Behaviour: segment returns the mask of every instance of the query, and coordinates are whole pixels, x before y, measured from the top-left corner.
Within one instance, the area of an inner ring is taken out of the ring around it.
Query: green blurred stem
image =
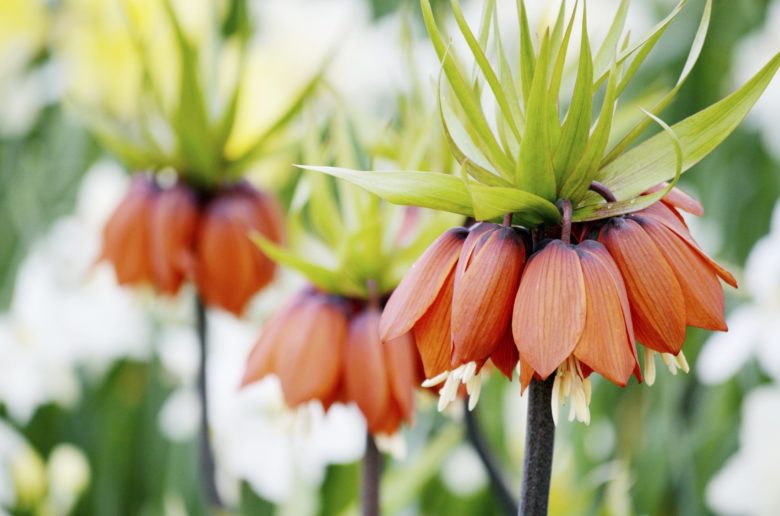
[[[380,513],[379,509],[380,495],[380,481],[382,466],[382,457],[370,432],[367,432],[365,454],[363,460],[361,486],[361,496],[362,512],[363,516],[378,516]]]
[[[503,513],[509,515],[515,514],[517,506],[517,502],[508,487],[501,469],[500,463],[492,452],[477,420],[475,413],[468,408],[468,399],[464,398],[464,416],[466,427],[466,434],[469,441],[479,457],[488,474],[490,481],[491,488],[494,492],[497,498]]]
[[[200,358],[197,382],[197,390],[201,405],[200,425],[198,438],[199,456],[199,472],[201,485],[206,501],[212,509],[220,509],[224,507],[216,486],[215,477],[215,464],[210,440],[208,419],[207,370],[208,347],[207,342],[207,318],[206,309],[201,296],[196,294],[196,328],[200,351]]]
[[[551,407],[552,391],[555,374],[543,381],[532,380],[529,389],[525,451],[521,493],[520,504],[518,511],[518,516],[547,516],[551,479],[555,429]]]

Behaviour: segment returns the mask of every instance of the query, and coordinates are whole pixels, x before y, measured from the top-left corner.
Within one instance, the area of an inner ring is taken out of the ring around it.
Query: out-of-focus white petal
[[[198,428],[201,411],[200,402],[195,391],[190,388],[181,388],[174,391],[163,404],[158,416],[158,423],[162,433],[172,441],[182,442],[193,438],[196,434]]]
[[[735,309],[729,316],[727,320],[729,331],[725,333],[715,333],[711,335],[700,353],[697,363],[696,370],[699,378],[703,383],[714,384],[724,382],[734,375],[748,360],[755,352],[762,329],[763,320],[756,306],[752,304],[745,304]]]
[[[745,269],[745,284],[749,292],[757,302],[774,304],[780,311],[780,258],[780,231],[774,232],[758,241],[750,252]]]
[[[450,454],[447,458],[442,468],[442,479],[444,484],[451,492],[460,496],[467,497],[483,489],[487,483],[487,474],[482,463],[473,448],[467,445],[459,445]]]
[[[777,436],[780,431],[780,387],[762,387],[751,392],[745,401],[740,436],[740,448],[708,484],[706,492],[707,503],[718,513],[727,514],[743,514],[753,516],[769,516],[780,514],[780,491],[777,487],[777,480],[780,476],[780,448],[776,446]]]

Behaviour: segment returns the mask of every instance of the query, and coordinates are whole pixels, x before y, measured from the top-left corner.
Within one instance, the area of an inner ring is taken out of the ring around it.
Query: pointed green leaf
[[[276,244],[260,233],[253,231],[250,236],[254,243],[272,260],[282,266],[295,270],[304,276],[315,286],[327,292],[340,293],[345,291],[345,284],[349,284],[344,275],[308,260]]]
[[[384,172],[360,171],[334,167],[295,165],[300,168],[330,175],[342,179],[360,187],[394,204],[416,206],[461,214],[469,216],[473,215],[471,197],[462,179],[451,175],[433,172],[409,171],[396,171]]]
[[[554,156],[554,165],[557,183],[564,184],[568,173],[572,172],[587,146],[591,123],[593,66],[586,21],[586,9],[583,14],[581,46],[577,77],[575,84],[571,102],[563,127],[561,139]]]
[[[482,110],[480,101],[470,84],[466,80],[457,60],[446,44],[436,24],[429,0],[421,0],[424,21],[431,40],[444,69],[448,81],[455,95],[480,139],[478,143],[483,152],[497,171],[501,171],[502,175],[510,175],[513,168],[510,159],[506,156],[495,138]]]
[[[500,82],[505,92],[512,114],[521,130],[524,129],[525,119],[522,108],[521,99],[522,91],[518,91],[518,85],[513,74],[512,69],[507,58],[499,28],[498,14],[496,9],[493,14],[493,30],[495,43],[498,56],[498,61]],[[519,145],[521,140],[517,140]]]
[[[684,153],[683,172],[688,170],[715,149],[741,122],[767,87],[780,67],[780,52],[771,60],[748,82],[726,98],[676,124],[672,128],[681,142]],[[667,133],[661,133],[649,139],[625,153],[600,170],[596,178],[609,187],[618,198],[627,198],[637,195],[658,184],[669,179],[674,175],[675,157],[674,146]]]
[[[521,222],[530,226],[538,225],[544,222],[557,223],[560,219],[560,213],[553,203],[545,199],[523,190],[513,188],[488,186],[472,182],[467,186],[473,200],[474,210],[474,215],[477,220],[487,220],[502,216],[508,213],[513,213]]]
[[[672,129],[663,121],[651,113],[643,110],[650,119],[660,125],[673,144],[675,156],[675,175],[673,180],[662,190],[627,200],[588,206],[575,210],[572,218],[573,222],[580,222],[596,220],[628,214],[642,210],[661,200],[676,186],[682,173],[683,161],[683,154],[681,142]]]
[[[688,78],[700,55],[709,27],[711,12],[712,0],[707,0],[702,18],[682,72],[674,88],[667,93],[663,98],[654,105],[650,112],[657,115],[672,101]],[[638,123],[628,134],[621,139],[607,155],[602,162],[602,167],[616,158],[628,148],[649,126],[652,120],[648,118]]]
[[[548,103],[552,101],[549,96],[547,80],[550,56],[550,47],[549,32],[545,32],[535,70],[530,96],[527,101],[526,126],[525,136],[522,143],[516,171],[516,184],[520,188],[550,200],[555,199],[556,193],[556,185],[551,153],[548,111]]]
[[[618,9],[608,32],[594,59],[594,68],[598,75],[609,69],[612,62],[617,60],[617,50],[626,22],[630,0],[621,0]]]
[[[550,96],[552,99],[552,103],[555,107],[556,117],[557,121],[557,116],[560,91],[570,40],[579,3],[580,2],[576,2],[571,17],[569,21],[562,41],[556,53],[557,57],[554,65],[550,85]],[[565,2],[561,2],[561,9],[565,8]]]
[[[619,76],[619,69],[615,62],[613,65],[598,121],[591,135],[584,153],[574,170],[567,178],[561,191],[561,197],[571,199],[576,206],[578,201],[586,192],[598,168],[599,164],[608,144],[617,101],[617,83]]]
[[[502,113],[515,136],[519,141],[521,136],[518,127],[515,122],[506,96],[498,78],[482,48],[467,23],[460,6],[458,0],[450,0],[450,2],[456,22],[470,49],[491,90]]]
[[[524,0],[516,0],[518,19],[520,30],[520,74],[523,96],[526,106],[526,111],[528,108],[528,101],[535,73],[536,61],[536,57],[533,45],[532,36]]]

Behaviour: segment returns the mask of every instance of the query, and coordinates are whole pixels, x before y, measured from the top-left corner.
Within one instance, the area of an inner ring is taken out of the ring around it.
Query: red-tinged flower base
[[[267,322],[262,334],[249,356],[242,384],[247,385],[273,374],[279,378],[287,405],[294,407],[313,401],[319,401],[326,409],[336,402],[354,402],[365,416],[369,432],[374,435],[390,435],[395,433],[403,422],[411,422],[413,415],[413,392],[422,380],[422,370],[412,335],[408,332],[392,339],[382,340],[379,335],[380,310],[371,306],[364,301],[334,296],[309,288],[301,292]]]
[[[130,190],[104,227],[101,257],[113,264],[119,283],[125,285],[151,284],[163,294],[176,294],[185,280],[194,280],[201,296],[207,304],[220,307],[239,315],[250,298],[272,280],[276,265],[250,241],[250,232],[257,231],[278,244],[283,238],[282,212],[273,198],[244,182],[228,185],[206,195],[199,193],[180,181],[167,188],[160,187],[152,177],[138,173],[134,178]]]
[[[645,346],[645,381],[651,385],[655,377],[654,356],[657,351],[672,372],[689,369],[682,351],[687,326],[725,331],[723,292],[719,278],[736,287],[733,277],[704,253],[694,241],[678,209],[701,215],[701,206],[695,200],[676,189],[661,202],[633,214],[595,222],[535,231],[533,242],[517,229],[483,222],[469,228],[455,228],[440,236],[413,266],[389,300],[380,323],[380,335],[385,340],[410,331],[414,334],[430,386],[442,383],[440,408],[452,401],[461,382],[471,394],[479,392],[478,373],[488,359],[510,379],[518,364],[523,390],[534,377],[542,381],[555,373],[553,400],[556,421],[560,404],[571,399],[569,418],[589,421],[590,375],[594,371],[621,387],[627,384],[632,374],[642,381],[636,344]],[[526,261],[526,248],[534,250]]]

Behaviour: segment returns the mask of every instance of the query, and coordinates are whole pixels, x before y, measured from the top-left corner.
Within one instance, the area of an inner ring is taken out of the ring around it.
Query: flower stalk
[[[473,410],[469,410],[467,397],[464,401],[464,417],[466,428],[466,434],[469,441],[479,457],[489,477],[491,488],[494,492],[503,513],[507,515],[512,515],[516,513],[517,502],[507,485],[501,470],[499,461],[497,461],[488,444]]]
[[[525,450],[521,493],[518,516],[547,516],[549,499],[555,432],[555,425],[553,420],[551,407],[552,393],[555,376],[554,374],[543,381],[533,380],[529,386]]]
[[[198,438],[199,456],[199,470],[200,480],[206,502],[213,509],[223,509],[224,507],[215,482],[215,464],[210,439],[208,418],[207,369],[208,362],[207,323],[207,317],[205,305],[200,295],[196,295],[196,325],[200,354],[200,358],[197,382],[197,391],[201,406],[200,422]]]
[[[374,439],[370,432],[366,432],[366,447],[362,467],[361,490],[361,498],[362,512],[363,516],[378,516],[380,513],[379,507],[380,501],[380,480],[383,463],[381,453],[378,449]]]

